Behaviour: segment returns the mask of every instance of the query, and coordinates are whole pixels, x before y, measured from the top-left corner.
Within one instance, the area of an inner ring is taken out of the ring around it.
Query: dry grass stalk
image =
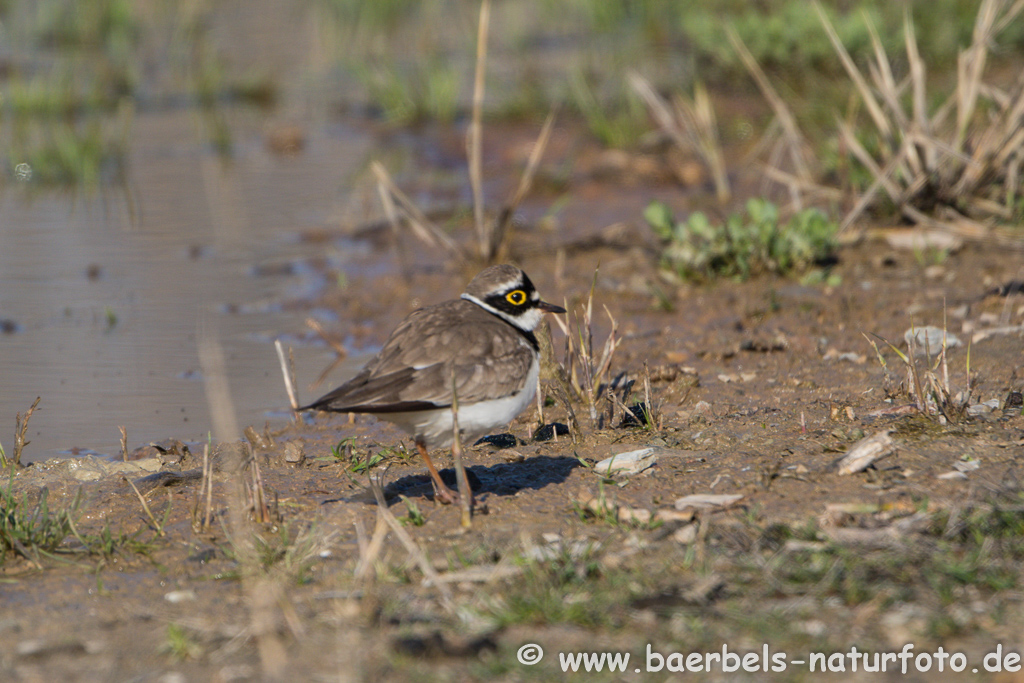
[[[654,405],[651,389],[651,373],[648,363],[644,360],[644,395],[646,418],[647,424],[660,431],[663,427],[663,416],[659,407]]]
[[[155,531],[162,537],[166,536],[163,525],[156,520],[146,500],[134,483],[126,477],[122,476],[122,480],[130,486],[138,498],[147,517],[150,521]],[[171,507],[168,507],[167,513],[169,513]],[[166,521],[166,512],[165,519]],[[169,505],[170,506],[170,498]]]
[[[814,182],[809,169],[810,165],[805,156],[806,144],[792,112],[772,86],[766,75],[732,26],[727,26],[727,34],[729,39],[744,65],[751,74],[760,90],[774,112],[781,132],[781,137],[775,144],[771,155],[774,167],[783,156],[788,156],[797,178],[804,183]],[[799,210],[802,206],[801,192],[795,184],[789,187],[794,206]]]
[[[242,444],[248,455],[246,459],[246,465],[249,469],[250,475],[250,480],[243,480],[246,496],[248,515],[251,520],[260,524],[273,522],[278,515],[272,514],[262,479],[257,457],[248,444]]]
[[[462,457],[462,447],[458,419],[458,400],[456,386],[456,376],[453,368],[451,381],[452,385],[452,402],[451,406],[453,434],[452,451],[461,511],[461,524],[463,528],[468,529],[472,527],[472,495]]]
[[[1006,93],[982,81],[990,48],[996,36],[1024,10],[1024,0],[983,0],[977,15],[971,45],[959,56],[957,89],[930,115],[927,107],[926,71],[908,10],[903,27],[909,75],[898,81],[874,25],[867,21],[873,56],[865,73],[856,65],[818,1],[814,5],[824,28],[863,105],[878,148],[867,151],[861,141],[866,135],[856,120],[839,121],[839,144],[875,178],[869,187],[857,195],[839,227],[842,232],[877,203],[882,192],[903,216],[916,224],[944,228],[969,239],[989,239],[1012,246],[1020,246],[1019,236],[998,223],[1010,221],[1020,212],[1018,187],[1024,162],[1024,76]],[[805,201],[836,198],[834,192],[823,193],[809,173],[802,138],[793,116],[731,26],[726,33],[774,112],[782,135],[769,154],[767,177],[788,187],[796,209]],[[788,173],[778,168],[786,149],[795,172]]]
[[[481,258],[486,259],[491,256],[484,251],[490,241],[485,224],[482,171],[482,108],[484,97],[486,74],[487,40],[489,26],[490,0],[482,0],[478,26],[477,44],[471,124],[469,128],[467,146],[469,175],[474,205],[474,221]]]
[[[498,217],[491,225],[490,231],[486,233],[485,242],[481,243],[481,254],[485,261],[492,261],[496,259],[501,251],[507,230],[518,207],[532,187],[533,180],[549,141],[555,118],[555,112],[551,111],[548,115],[538,137],[533,146],[527,163],[515,192],[502,209]]]
[[[212,491],[213,487],[212,474],[212,462],[209,457],[209,444],[204,444],[203,459],[203,475],[201,493],[205,490],[205,507],[200,529],[204,532],[208,530],[212,521]]]
[[[556,380],[550,387],[554,396],[566,411],[566,417],[571,440],[575,443],[579,442],[582,436],[582,433],[578,419],[570,397],[570,390],[569,382],[565,374],[564,369],[560,368],[560,372]]]
[[[223,444],[222,451],[226,460],[225,469],[237,475],[229,489],[228,518],[232,545],[241,566],[243,588],[249,601],[249,628],[257,643],[264,679],[279,679],[287,663],[287,652],[277,635],[273,609],[275,605],[285,610],[282,584],[280,580],[259,579],[260,562],[248,521],[246,497],[265,499],[258,467],[254,461],[254,490],[250,490],[249,483],[244,480],[244,470],[251,454],[248,450],[243,453],[244,444],[231,443],[238,433],[236,414],[227,379],[224,353],[215,332],[209,330],[201,318],[198,334],[198,348],[214,435]],[[269,518],[269,511],[261,507],[260,512]]]
[[[326,378],[347,356],[347,349],[336,340],[329,336],[320,323],[315,319],[310,317],[306,319],[306,325],[311,329],[332,348],[336,355],[334,360],[330,364],[310,386],[310,390],[314,390],[321,385]],[[294,382],[294,369],[292,374]]]
[[[474,231],[476,235],[478,259],[491,263],[498,257],[516,209],[528,193],[549,140],[554,120],[554,112],[550,113],[533,147],[529,160],[515,192],[494,221],[487,221],[483,191],[482,160],[482,143],[483,133],[482,114],[485,89],[488,34],[489,30],[490,0],[483,0],[479,17],[471,121],[467,134],[467,157],[469,177],[473,199]],[[460,261],[465,260],[465,255],[451,239],[437,228],[397,187],[384,167],[376,161],[371,164],[371,169],[377,179],[379,194],[388,220],[397,233],[403,216],[415,237],[428,246],[443,248],[449,255]]]
[[[217,441],[228,441],[236,438],[240,431],[237,424],[236,413],[227,378],[226,364],[223,349],[215,332],[207,328],[205,319],[201,319],[198,331],[198,353],[204,380],[204,387],[214,429],[213,434]],[[240,458],[237,463],[239,471],[242,463]]]
[[[387,217],[397,234],[402,224],[401,218],[404,217],[412,235],[428,246],[442,248],[450,255],[461,259],[461,253],[457,246],[445,233],[435,226],[419,208],[397,186],[384,166],[375,160],[371,165],[371,169],[377,179],[379,192]]]
[[[1010,6],[1003,0],[983,0],[977,15],[971,45],[959,55],[957,90],[929,116],[927,108],[926,71],[909,13],[905,14],[904,35],[909,74],[899,82],[893,75],[889,59],[873,26],[868,25],[874,54],[866,76],[854,63],[819,3],[814,4],[830,41],[854,85],[880,144],[871,153],[859,142],[863,134],[853,122],[840,122],[840,140],[855,158],[875,179],[841,223],[843,230],[877,202],[878,193],[883,191],[903,215],[916,223],[937,225],[972,238],[995,237],[1003,242],[1005,233],[991,230],[990,225],[1009,220],[1017,213],[1018,187],[1024,155],[1024,78],[1019,79],[1006,94],[982,81],[989,52],[997,34],[1024,9],[1020,0]],[[948,121],[950,112],[955,112],[955,122]]]
[[[369,480],[371,489],[376,499],[378,506],[378,514],[387,524],[420,568],[424,576],[424,584],[435,584],[441,593],[443,606],[451,612],[454,608],[451,592],[447,585],[439,580],[439,575],[424,552],[388,508],[384,494],[381,479],[371,474]]]
[[[586,305],[573,311],[576,330],[571,330],[569,321],[554,317],[566,338],[566,349],[564,358],[566,378],[577,395],[583,398],[587,405],[593,425],[598,423],[597,403],[603,389],[617,348],[621,340],[617,336],[617,323],[606,305],[605,310],[611,324],[611,329],[603,345],[599,356],[594,353],[593,342],[593,296],[598,274],[596,269]]]
[[[295,392],[294,373],[290,371],[280,340],[275,340],[274,344],[279,360],[284,380],[286,390],[293,411],[296,411],[299,405]]]
[[[388,524],[378,508],[377,519],[373,535],[369,542],[365,542],[365,530],[363,530],[361,520],[356,522],[357,535],[360,539],[360,558],[357,564],[354,574],[356,580],[363,580],[371,576],[370,571],[376,563],[382,549],[388,530]]]
[[[672,107],[661,97],[647,79],[636,72],[629,72],[628,77],[630,85],[645,103],[659,127],[667,134],[682,152],[695,154],[704,162],[714,181],[718,201],[723,204],[729,201],[731,193],[718,133],[717,121],[712,104],[705,87],[699,83],[695,85],[693,99],[688,99],[676,94]]]
[[[127,436],[126,427],[120,425],[118,428],[121,436],[120,441],[121,449],[122,461],[127,462],[128,460],[128,453]]]
[[[837,188],[825,187],[813,181],[800,178],[773,165],[768,165],[763,168],[766,179],[790,188],[804,199],[804,203],[810,204],[819,200],[826,202],[836,202],[845,198],[845,193]]]
[[[16,414],[16,426],[14,444],[12,454],[9,460],[4,456],[2,449],[0,449],[0,464],[4,467],[17,467],[21,465],[21,457],[23,448],[31,442],[25,440],[25,436],[30,418],[41,400],[41,397],[37,397],[31,406],[26,412],[23,419],[20,412]]]
[[[908,353],[904,353],[889,341],[877,335],[900,359],[906,369],[907,377],[904,386],[907,393],[913,400],[917,410],[927,416],[938,415],[940,420],[951,423],[961,421],[966,414],[973,391],[970,364],[971,343],[968,344],[965,366],[966,388],[958,393],[951,384],[948,368],[946,328],[944,323],[942,344],[933,365],[926,363],[924,368],[919,367],[916,334],[913,325],[908,340]],[[871,345],[882,368],[888,373],[887,364],[876,343],[864,335]],[[927,343],[929,338],[925,335],[925,357],[930,360],[933,355]],[[941,377],[935,372],[941,368]]]

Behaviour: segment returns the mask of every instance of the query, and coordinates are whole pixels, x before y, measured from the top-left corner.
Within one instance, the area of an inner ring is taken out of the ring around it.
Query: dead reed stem
[[[477,40],[477,55],[475,69],[471,124],[469,128],[467,145],[469,173],[474,205],[474,221],[481,258],[486,259],[490,257],[490,241],[485,224],[482,179],[482,107],[484,98],[486,75],[487,43],[489,24],[490,4],[489,0],[483,0],[480,11]]]
[[[119,426],[121,451],[122,459],[123,463],[128,461],[128,457],[127,434],[125,426]]]
[[[442,595],[442,603],[449,612],[454,611],[451,592],[447,585],[439,580],[439,575],[424,552],[388,509],[380,479],[372,475],[369,478],[370,486],[378,505],[378,513],[395,534],[396,536],[419,567],[424,576],[424,584],[435,584]]]
[[[637,94],[643,99],[656,123],[684,153],[694,153],[703,161],[714,181],[718,201],[723,204],[729,201],[731,192],[719,138],[715,113],[706,89],[701,83],[695,84],[693,97],[689,99],[676,95],[673,108],[661,97],[647,79],[636,72],[629,72],[628,77],[629,83]]]
[[[283,348],[280,340],[275,340],[274,344],[279,360],[287,394],[293,411],[297,411],[299,404],[296,396],[293,372],[291,372],[285,356]]]
[[[794,117],[791,111],[772,86],[766,75],[732,26],[727,26],[728,38],[736,50],[741,60],[754,79],[758,87],[774,112],[781,127],[786,147],[798,178],[809,182],[812,178],[808,164],[804,157],[805,142]]]
[[[147,517],[150,521],[158,535],[162,537],[167,536],[161,524],[157,522],[146,500],[134,483],[128,478],[122,475],[122,480],[129,484],[139,500],[144,511]]]
[[[310,386],[310,390],[314,390],[321,385],[326,378],[348,355],[347,349],[336,340],[329,336],[320,323],[314,318],[311,317],[306,319],[306,325],[311,329],[326,343],[332,348],[336,355],[334,359]],[[293,383],[294,381],[294,371],[293,373]]]
[[[203,532],[207,532],[212,521],[212,491],[213,487],[212,476],[212,462],[209,457],[209,444],[204,444],[203,459],[203,486],[205,490],[205,508],[201,528]]]
[[[441,248],[450,255],[461,260],[462,254],[455,243],[442,231],[433,224],[421,210],[396,185],[385,167],[375,160],[371,165],[371,169],[378,181],[378,189],[389,221],[394,226],[397,236],[401,234],[400,228],[399,209],[404,216],[412,234],[426,245]]]
[[[21,465],[21,456],[24,447],[30,443],[25,438],[29,421],[34,411],[41,401],[41,397],[37,397],[25,414],[23,419],[20,412],[16,414],[16,427],[15,436],[12,454],[10,462],[2,463],[6,467],[9,465],[13,467],[17,467]]]
[[[462,447],[458,419],[458,402],[455,372],[453,367],[452,378],[452,401],[451,406],[453,433],[452,452],[461,512],[461,524],[463,528],[468,529],[472,527],[472,495],[462,458]]]
[[[503,208],[491,231],[486,235],[486,244],[481,246],[484,259],[488,261],[495,259],[498,255],[502,248],[507,230],[520,204],[530,191],[538,167],[548,144],[555,119],[555,112],[551,111],[548,115],[538,137],[533,146],[527,163],[515,192]]]
[[[370,571],[376,563],[382,549],[389,526],[378,506],[377,519],[373,535],[360,554],[360,558],[354,573],[355,580],[363,580],[368,577]],[[357,532],[361,526],[361,522],[357,522]]]
[[[615,352],[621,340],[617,336],[617,323],[607,306],[603,307],[611,323],[611,329],[602,347],[600,356],[595,355],[593,345],[593,297],[599,270],[595,269],[594,277],[586,304],[573,311],[575,323],[575,330],[571,329],[569,321],[558,317],[554,318],[565,336],[566,344],[563,373],[566,384],[566,394],[570,388],[586,403],[593,425],[598,424],[597,404],[607,376],[610,371]]]

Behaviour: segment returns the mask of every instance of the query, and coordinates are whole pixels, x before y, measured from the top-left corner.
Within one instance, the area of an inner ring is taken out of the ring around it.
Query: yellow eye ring
[[[510,303],[514,305],[522,305],[526,300],[526,293],[522,290],[514,290],[506,295],[506,300]]]

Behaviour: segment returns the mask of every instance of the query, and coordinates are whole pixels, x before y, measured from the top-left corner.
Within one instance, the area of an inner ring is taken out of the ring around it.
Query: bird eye
[[[522,305],[526,300],[526,295],[524,291],[520,290],[515,290],[507,294],[506,298],[511,304],[516,305]]]

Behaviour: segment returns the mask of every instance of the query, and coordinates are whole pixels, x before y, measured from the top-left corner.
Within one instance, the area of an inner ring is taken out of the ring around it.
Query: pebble
[[[198,598],[194,591],[186,589],[187,590],[178,590],[169,592],[164,595],[164,599],[168,602],[175,604],[186,602],[194,601]]]
[[[286,462],[296,464],[301,464],[304,460],[305,457],[303,445],[294,441],[289,441],[285,443],[284,452],[285,450],[284,458]]]
[[[601,461],[594,466],[595,472],[604,475],[628,475],[637,474],[656,464],[658,457],[656,448],[645,448],[621,453]]]
[[[672,539],[677,542],[684,545],[689,544],[695,541],[697,537],[697,524],[689,524],[676,530],[672,535]]]
[[[984,402],[969,406],[967,410],[968,415],[973,416],[983,415],[994,411],[999,408],[999,399],[995,398]]]
[[[895,446],[890,435],[891,430],[886,430],[862,439],[855,443],[837,463],[838,475],[850,475],[864,470],[874,462],[890,455],[895,451]]]

